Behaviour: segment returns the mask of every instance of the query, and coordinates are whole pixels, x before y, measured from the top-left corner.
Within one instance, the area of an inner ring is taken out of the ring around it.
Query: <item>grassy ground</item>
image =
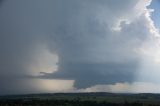
[[[0,106],[160,106],[160,95],[158,94],[119,94],[105,93],[101,92],[103,93],[65,93],[47,94],[41,94],[23,95],[5,96],[1,96],[0,99]]]

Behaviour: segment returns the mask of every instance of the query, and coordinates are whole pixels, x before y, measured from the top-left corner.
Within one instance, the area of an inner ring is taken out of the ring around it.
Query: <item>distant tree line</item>
[[[22,99],[18,100],[17,99],[15,100],[1,100],[0,102],[0,106],[160,106],[159,104],[153,104],[151,103],[145,104],[138,101],[133,102],[129,102],[125,101],[125,102],[118,103],[103,101],[99,102],[101,101],[91,101],[87,100],[83,101],[79,100],[75,99],[77,100],[33,100],[35,99],[31,100],[30,99],[28,100],[20,100]]]

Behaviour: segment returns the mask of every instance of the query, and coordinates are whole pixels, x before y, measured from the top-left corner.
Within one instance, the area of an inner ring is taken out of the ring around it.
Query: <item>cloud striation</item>
[[[51,79],[74,80],[74,87],[79,88],[84,88],[100,84],[110,84],[128,82],[135,82],[137,72],[141,61],[139,49],[153,34],[150,30],[150,21],[146,15],[150,13],[150,10],[146,8],[150,4],[151,0],[124,0],[120,1],[114,0],[47,0],[5,0],[1,6],[0,11],[0,51],[1,49],[0,58],[0,82],[3,86],[0,90],[8,92],[6,88],[15,86],[10,84],[10,80],[19,79],[30,78]],[[44,71],[40,73],[41,75],[36,76],[32,75],[32,70],[28,67],[33,63],[34,58],[40,58],[36,55],[40,54],[40,48],[58,56],[58,68],[56,72],[54,71],[50,73]],[[30,77],[26,77],[27,75],[31,75]]]

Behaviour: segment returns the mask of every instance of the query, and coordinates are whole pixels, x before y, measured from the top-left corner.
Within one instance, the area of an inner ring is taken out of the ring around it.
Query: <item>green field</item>
[[[64,93],[46,94],[39,94],[21,95],[16,95],[4,96],[0,96],[0,106],[160,106],[160,94],[125,94],[107,93],[102,92],[100,93]]]

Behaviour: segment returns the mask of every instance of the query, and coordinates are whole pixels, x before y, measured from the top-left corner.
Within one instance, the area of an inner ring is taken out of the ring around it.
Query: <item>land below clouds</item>
[[[29,106],[27,105],[34,106],[75,106],[160,106],[160,94],[142,93],[137,94],[123,93],[115,93],[97,92],[91,92],[89,93],[54,93],[40,94],[36,94],[18,95],[12,95],[0,96],[0,106]]]

